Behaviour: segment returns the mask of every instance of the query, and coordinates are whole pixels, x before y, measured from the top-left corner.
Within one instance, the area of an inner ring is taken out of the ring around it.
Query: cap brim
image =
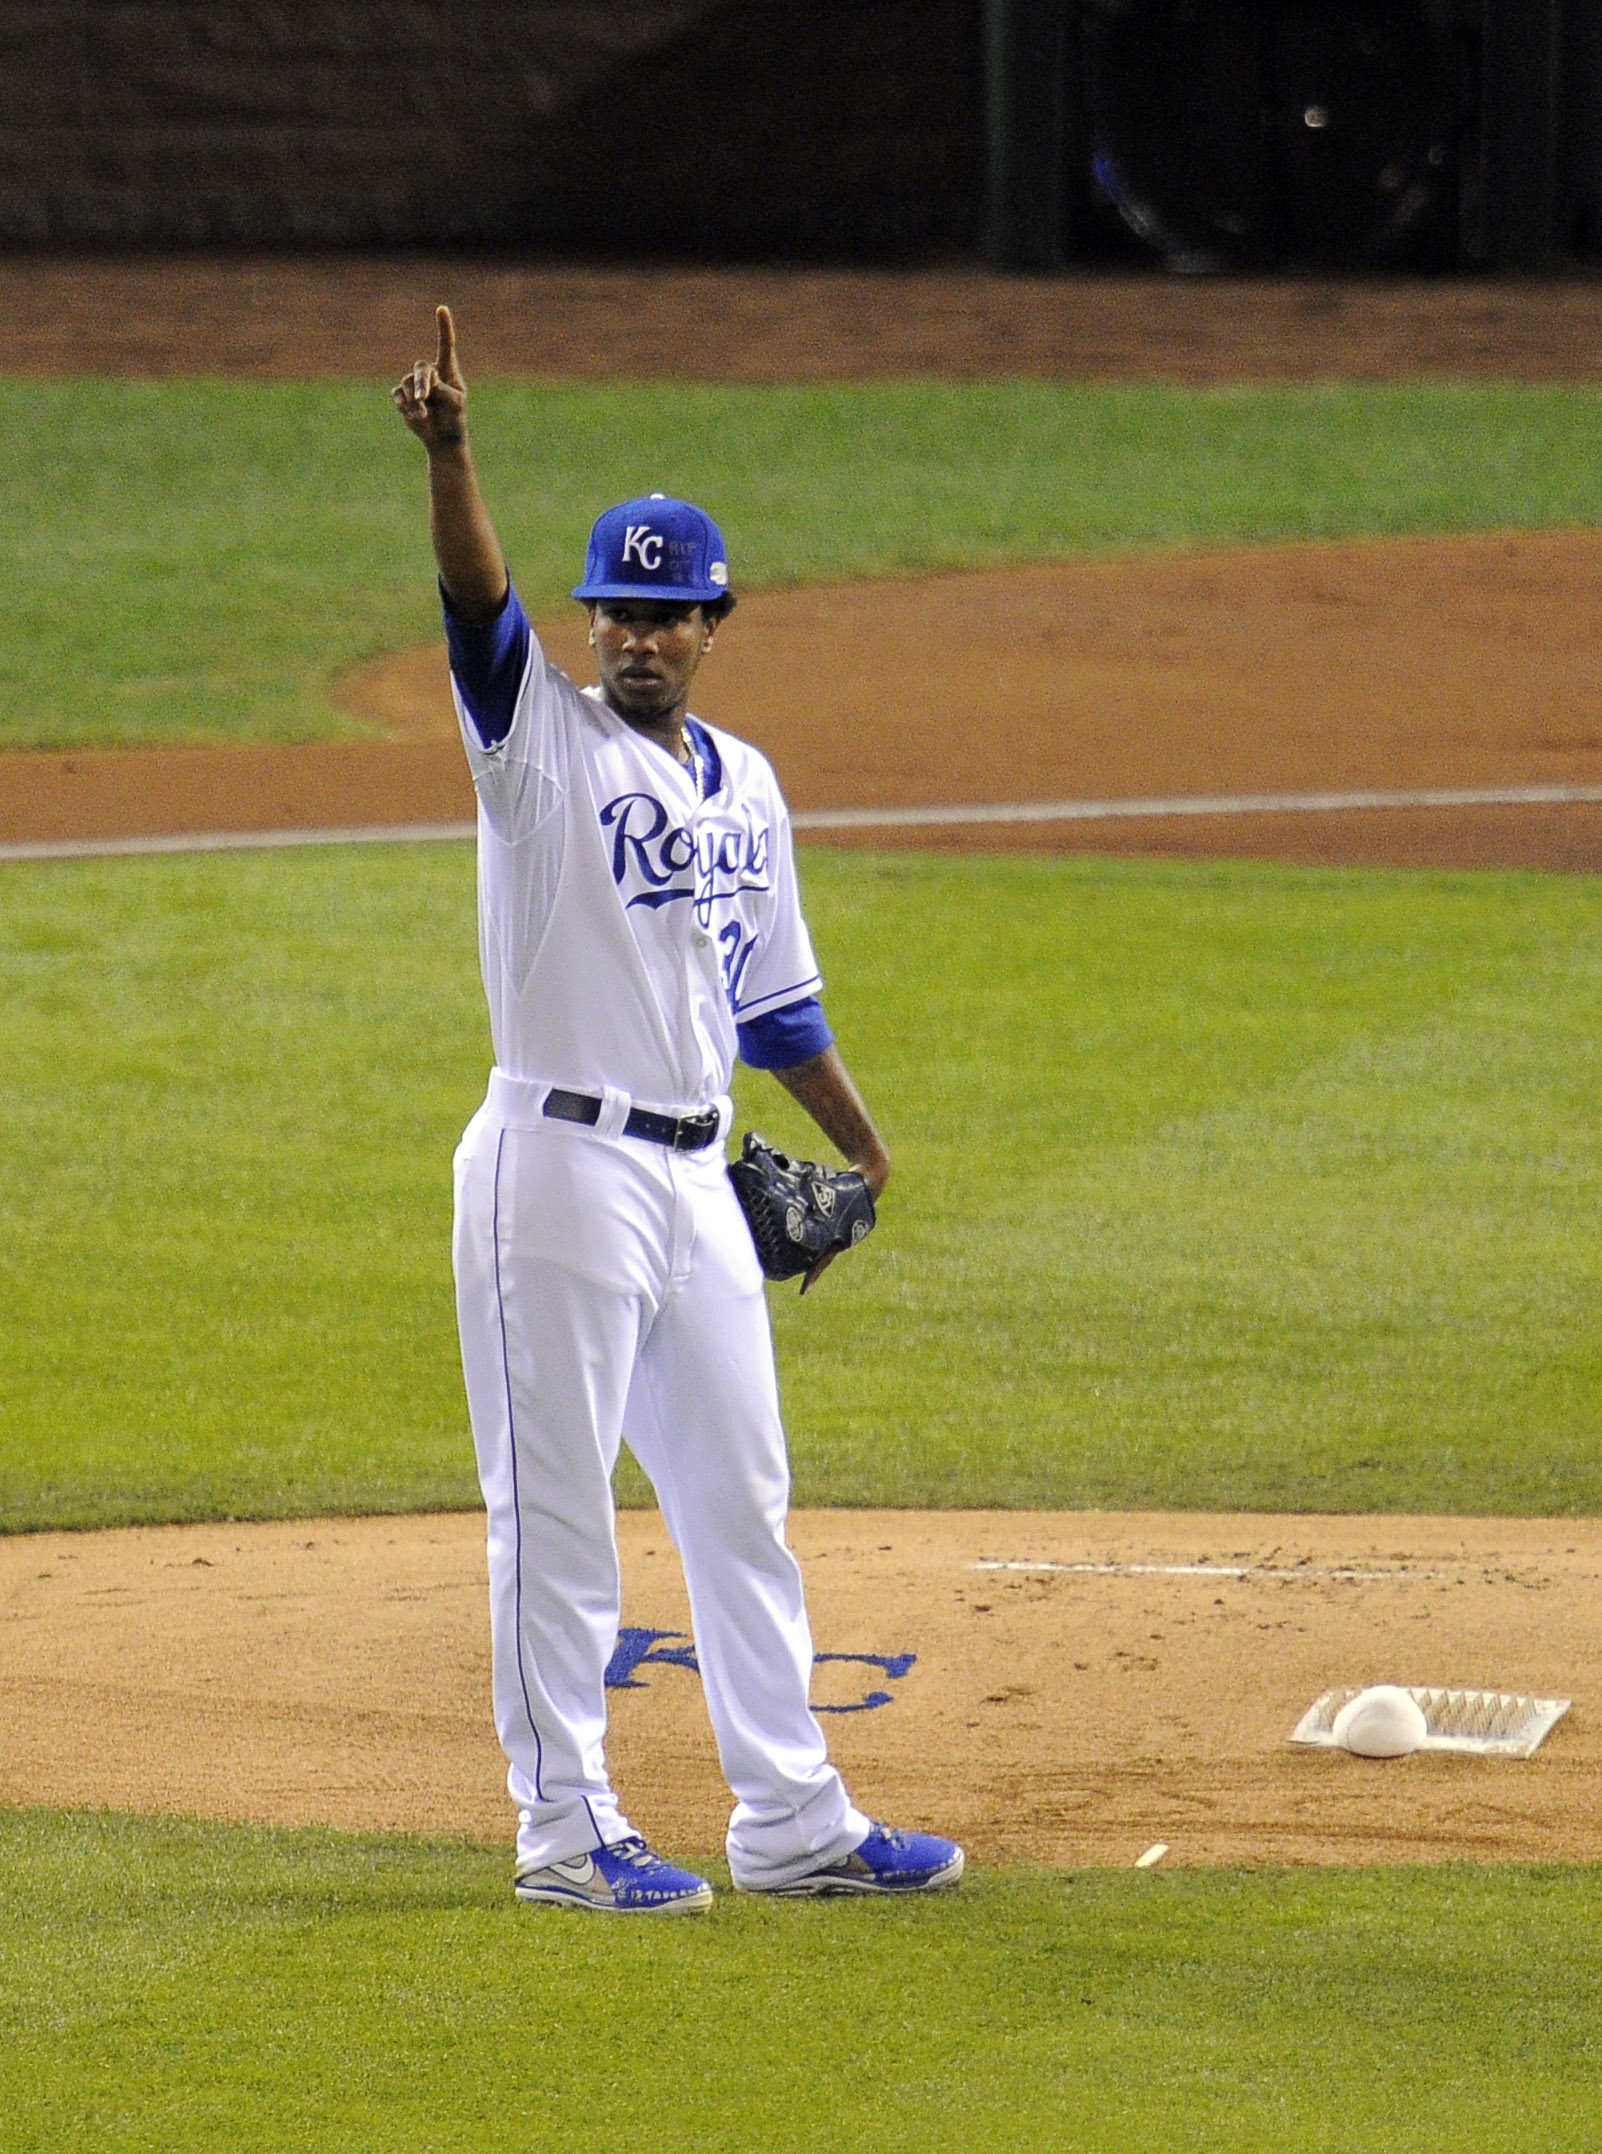
[[[582,601],[622,598],[673,603],[689,603],[712,604],[727,595],[727,587],[700,587],[606,583],[581,585],[573,590],[572,597]]]

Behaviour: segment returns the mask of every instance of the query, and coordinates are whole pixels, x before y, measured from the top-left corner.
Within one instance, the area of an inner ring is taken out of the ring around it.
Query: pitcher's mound
[[[959,1836],[978,1860],[1123,1865],[1160,1840],[1174,1863],[1602,1859],[1602,1522],[995,1513],[801,1512],[793,1517],[819,1653],[813,1696],[858,1801],[874,1815]],[[74,1804],[508,1838],[513,1822],[491,1723],[482,1517],[462,1515],[26,1536],[0,1543],[0,1700],[6,1724],[0,1803]],[[625,1631],[612,1667],[612,1770],[633,1820],[671,1852],[694,1857],[718,1850],[730,1807],[707,1726],[679,1566],[654,1512],[621,1513]],[[1472,1686],[1574,1698],[1574,1708],[1529,1761],[1427,1754],[1382,1764],[1288,1742],[1307,1706],[1328,1688],[1374,1681]]]

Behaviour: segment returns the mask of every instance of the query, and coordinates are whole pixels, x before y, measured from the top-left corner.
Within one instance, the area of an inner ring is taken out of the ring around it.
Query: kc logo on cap
[[[710,516],[693,504],[657,494],[622,503],[599,516],[590,535],[584,579],[572,594],[581,601],[634,597],[708,605],[726,596],[729,580],[725,549],[720,532]]]
[[[664,537],[643,524],[629,524],[625,530],[621,559],[626,564],[632,556],[646,571],[655,572],[661,567]]]

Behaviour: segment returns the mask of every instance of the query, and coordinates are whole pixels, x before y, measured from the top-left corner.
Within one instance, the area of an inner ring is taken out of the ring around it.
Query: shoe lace
[[[633,1836],[611,1845],[608,1852],[623,1859],[638,1869],[650,1869],[664,1866],[641,1836]]]

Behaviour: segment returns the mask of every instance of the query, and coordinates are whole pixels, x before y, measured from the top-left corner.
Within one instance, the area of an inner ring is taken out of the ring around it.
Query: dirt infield
[[[876,1813],[959,1833],[978,1860],[1125,1865],[1160,1839],[1176,1864],[1602,1859],[1602,1522],[814,1511],[793,1516],[820,1654],[813,1692],[859,1799]],[[460,1516],[36,1535],[0,1541],[0,1803],[100,1804],[232,1819],[455,1833],[506,1842],[512,1822],[490,1716],[482,1519]],[[613,1689],[613,1769],[636,1824],[685,1855],[717,1852],[728,1812],[695,1672],[680,1660],[690,1623],[677,1561],[655,1513],[622,1513],[628,1687]],[[1575,1707],[1527,1762],[1435,1754],[1382,1764],[1287,1745],[1302,1711],[1327,1687],[1369,1680],[1436,1683],[1573,1697]],[[1011,1562],[1096,1565],[1081,1572],[974,1568]]]
[[[697,685],[704,714],[765,747],[799,810],[1369,789],[1407,790],[1602,783],[1602,694],[1593,647],[1602,581],[1602,533],[1574,531],[1229,550],[761,592],[745,600]],[[78,751],[0,757],[0,844],[187,832],[461,822],[474,812],[437,646],[385,658],[336,684],[337,699],[391,737],[293,747]],[[1602,804],[1230,815],[826,833],[828,843],[993,846],[1260,857],[1301,862],[1602,869]],[[575,607],[543,628],[554,657],[588,678],[583,618]],[[962,663],[930,664],[957,636]]]
[[[1589,530],[1241,549],[823,586],[753,595],[696,684],[702,714],[764,747],[798,810],[939,804],[1597,783],[1602,777],[1602,697],[1593,636],[1602,596],[1602,533]],[[825,832],[829,844],[1104,850],[1354,864],[1602,869],[1602,803],[1553,808],[1406,810]],[[431,647],[385,660],[341,684],[345,707],[422,741],[455,734],[442,652]],[[553,656],[578,678],[590,678],[583,617],[575,607],[541,629]],[[930,664],[957,642],[960,664]]]
[[[449,256],[261,255],[40,256],[0,256],[0,311],[27,331],[12,342],[6,370],[25,373],[356,375],[390,380],[415,356],[439,300],[456,307],[477,373],[772,381],[1029,374],[1095,380],[1225,381],[1413,378],[1595,380],[1602,371],[1602,277],[1589,273],[1539,280],[1178,279],[1153,275],[1006,275],[974,267],[897,271],[537,263]]]

